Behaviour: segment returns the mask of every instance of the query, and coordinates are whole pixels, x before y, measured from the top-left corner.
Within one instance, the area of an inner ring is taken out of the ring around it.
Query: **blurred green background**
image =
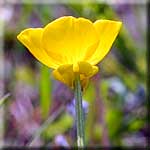
[[[94,21],[98,19],[106,19],[119,20],[123,22],[123,26],[120,33],[115,42],[110,52],[99,65],[100,69],[99,73],[91,79],[88,87],[83,94],[84,100],[84,109],[86,122],[85,126],[86,134],[86,142],[87,146],[146,146],[146,139],[148,135],[148,126],[146,122],[146,89],[145,85],[146,79],[146,5],[130,4],[114,4],[114,5],[95,3],[83,3],[81,4],[69,3],[59,4],[9,4],[0,6],[1,14],[1,23],[4,22],[4,34],[3,36],[4,46],[3,50],[4,56],[3,62],[4,66],[4,77],[3,81],[5,94],[11,94],[2,105],[4,109],[4,145],[9,146],[23,146],[27,145],[38,146],[44,145],[51,146],[74,146],[76,142],[75,116],[74,107],[73,92],[67,87],[54,79],[51,74],[51,70],[38,62],[22,44],[17,41],[16,37],[19,32],[26,28],[35,27],[43,27],[50,22],[59,17],[67,15],[71,15],[77,17],[84,17]]]

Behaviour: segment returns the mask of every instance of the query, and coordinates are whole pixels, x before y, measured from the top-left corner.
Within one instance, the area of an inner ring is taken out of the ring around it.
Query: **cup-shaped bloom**
[[[75,75],[79,73],[80,77],[81,83],[83,87],[86,85],[89,78],[96,74],[98,71],[98,67],[96,66],[104,57],[109,51],[115,39],[119,32],[122,23],[118,21],[106,20],[98,20],[93,23],[89,20],[84,18],[77,18],[70,16],[65,16],[55,20],[47,25],[43,28],[31,28],[23,30],[17,37],[20,42],[29,49],[30,52],[41,62],[51,68],[54,69],[53,74],[55,78],[69,86],[73,88],[74,86]]]

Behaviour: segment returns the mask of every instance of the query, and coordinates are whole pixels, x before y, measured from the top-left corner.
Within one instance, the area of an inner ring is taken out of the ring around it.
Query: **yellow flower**
[[[19,41],[25,45],[34,56],[41,62],[49,67],[54,69],[53,74],[56,79],[60,81],[73,88],[74,84],[75,74],[80,74],[80,78],[82,86],[84,88],[90,78],[98,72],[98,67],[94,65],[99,63],[109,51],[115,39],[119,32],[122,23],[118,21],[104,20],[98,20],[93,23],[89,20],[84,18],[77,18],[70,16],[65,16],[55,20],[47,25],[43,28],[31,28],[23,30],[17,37]]]

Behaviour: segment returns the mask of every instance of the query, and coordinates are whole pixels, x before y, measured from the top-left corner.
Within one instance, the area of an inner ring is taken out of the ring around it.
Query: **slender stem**
[[[33,146],[34,142],[40,137],[42,132],[57,118],[65,109],[65,106],[64,105],[59,108],[61,109],[59,109],[50,116],[41,126],[35,133],[29,142],[28,144],[27,142],[27,146]]]
[[[75,97],[76,114],[77,130],[77,146],[79,147],[83,147],[85,146],[84,131],[84,117],[82,103],[82,94],[80,80],[80,76],[78,75],[76,75],[75,82],[75,87],[74,91]]]

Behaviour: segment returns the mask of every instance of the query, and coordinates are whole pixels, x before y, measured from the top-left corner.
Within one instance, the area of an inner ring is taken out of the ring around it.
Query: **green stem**
[[[85,146],[84,131],[84,117],[82,103],[82,94],[80,80],[80,76],[78,75],[76,75],[75,82],[75,87],[74,91],[75,97],[76,114],[77,130],[77,146],[79,147],[83,147]]]

